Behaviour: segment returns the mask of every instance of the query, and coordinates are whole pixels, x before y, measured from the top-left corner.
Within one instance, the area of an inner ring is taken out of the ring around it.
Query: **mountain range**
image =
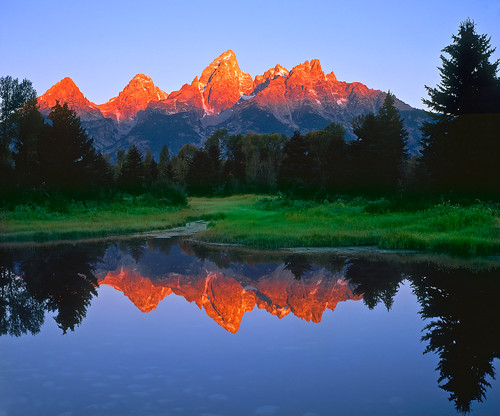
[[[232,134],[252,132],[259,133],[281,133],[290,135],[297,129],[303,133],[321,129],[332,122],[341,123],[346,129],[346,139],[353,139],[351,120],[359,115],[378,111],[386,95],[383,91],[371,89],[359,82],[348,83],[338,80],[333,72],[325,74],[319,61],[314,59],[295,66],[290,70],[278,65],[253,78],[247,73],[241,71],[234,52],[229,50],[218,57],[191,82],[168,94],[155,85],[151,78],[143,74],[136,75],[119,94],[103,104],[96,104],[89,101],[70,78],[65,78],[53,86],[37,99],[41,112],[46,115],[57,101],[68,104],[80,116],[83,125],[99,150],[111,153],[134,144],[144,151],[149,146],[156,155],[165,143],[174,154],[186,143],[199,145],[217,129],[224,128]],[[426,118],[425,112],[396,99],[396,106],[400,111],[409,135],[408,146],[411,153],[417,153],[420,136],[419,127]]]
[[[279,264],[257,279],[253,279],[240,273],[234,271],[228,275],[220,270],[201,270],[195,274],[176,273],[172,272],[153,277],[143,276],[137,268],[124,266],[117,270],[102,272],[98,281],[99,285],[108,285],[121,292],[130,299],[137,308],[146,313],[154,310],[162,300],[172,293],[194,303],[218,324],[229,332],[236,333],[240,326],[244,314],[252,311],[256,307],[276,316],[280,319],[290,313],[307,321],[319,323],[325,310],[334,311],[339,302],[362,299],[362,295],[354,295],[355,285],[350,284],[343,276],[334,274],[323,268],[308,273],[300,280],[296,280],[291,272]]]
[[[95,276],[99,285],[108,285],[121,292],[143,313],[153,312],[166,297],[178,296],[195,304],[217,323],[229,332],[237,333],[244,315],[256,309],[262,309],[280,319],[289,314],[313,323],[319,323],[326,310],[334,311],[338,303],[362,299],[363,295],[356,292],[357,285],[350,282],[346,276],[349,265],[344,258],[333,263],[331,256],[308,258],[312,262],[298,274],[291,261],[287,263],[282,252],[262,252],[214,249],[185,240],[167,239],[154,239],[146,241],[126,242],[108,247],[100,262],[95,265]]]

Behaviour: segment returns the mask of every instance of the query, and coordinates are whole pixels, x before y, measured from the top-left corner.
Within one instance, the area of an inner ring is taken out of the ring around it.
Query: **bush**
[[[163,179],[159,179],[153,183],[150,187],[149,191],[151,196],[153,196],[163,203],[161,205],[187,206],[187,197],[185,192],[183,188],[179,185],[172,182],[168,180]]]
[[[388,200],[384,198],[380,198],[380,199],[373,201],[369,201],[364,208],[364,212],[371,214],[384,214],[390,212],[392,206],[391,201]]]
[[[458,205],[452,205],[448,203],[444,203],[436,206],[428,211],[429,219],[429,225],[437,231],[459,231],[467,227],[475,226],[490,225],[494,220],[494,213],[492,209],[481,205],[476,205],[467,207],[463,207]]]
[[[258,200],[255,204],[255,208],[262,210],[281,210],[296,211],[300,211],[314,207],[318,205],[318,202],[311,200],[293,199],[283,194],[278,194],[278,197],[274,198],[270,197],[266,197]]]

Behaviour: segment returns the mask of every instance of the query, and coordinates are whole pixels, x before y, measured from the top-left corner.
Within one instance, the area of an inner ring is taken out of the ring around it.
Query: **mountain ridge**
[[[179,90],[166,93],[156,86],[151,78],[143,74],[137,74],[117,96],[102,104],[96,104],[88,100],[69,77],[64,78],[39,97],[40,109],[46,116],[56,101],[65,102],[81,117],[83,125],[95,140],[96,147],[103,152],[112,152],[136,143],[143,151],[150,146],[156,155],[165,143],[174,154],[186,143],[200,145],[216,129],[225,128],[232,134],[252,132],[290,134],[295,130],[306,132],[323,128],[331,122],[336,122],[345,126],[347,139],[354,139],[351,123],[352,119],[360,115],[378,111],[386,95],[383,91],[372,89],[359,82],[348,83],[338,80],[334,72],[324,73],[319,60],[315,59],[298,64],[289,70],[278,64],[261,74],[254,77],[240,69],[235,53],[230,49],[217,57],[190,84],[186,83]],[[410,132],[410,152],[416,153],[420,137],[419,126],[426,117],[424,112],[396,99],[396,106],[410,115],[407,127]]]

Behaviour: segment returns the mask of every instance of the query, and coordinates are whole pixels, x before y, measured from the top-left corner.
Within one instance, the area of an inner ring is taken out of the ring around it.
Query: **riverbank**
[[[180,226],[195,220],[206,220],[209,228],[196,234],[198,240],[219,243],[241,244],[261,248],[308,247],[373,246],[383,249],[415,250],[438,253],[447,253],[463,255],[488,255],[500,253],[500,224],[498,207],[479,203],[467,206],[444,203],[430,205],[417,210],[394,208],[384,200],[371,201],[361,198],[350,199],[319,203],[253,195],[240,195],[222,198],[190,198],[188,207],[180,207],[115,204],[87,205],[81,202],[69,207],[65,212],[52,212],[46,208],[36,208],[25,205],[1,213],[0,242],[33,241],[92,238],[167,229]]]

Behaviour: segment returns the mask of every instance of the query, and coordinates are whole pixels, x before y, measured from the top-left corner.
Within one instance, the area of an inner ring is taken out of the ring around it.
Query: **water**
[[[500,353],[500,312],[496,298],[500,284],[500,267],[496,262],[471,264],[449,258],[436,263],[424,258],[391,254],[258,252],[201,246],[184,240],[155,238],[110,242],[0,249],[0,334],[0,416],[59,415],[333,415],[451,415],[470,410],[472,415],[500,415],[500,387],[493,377]]]

